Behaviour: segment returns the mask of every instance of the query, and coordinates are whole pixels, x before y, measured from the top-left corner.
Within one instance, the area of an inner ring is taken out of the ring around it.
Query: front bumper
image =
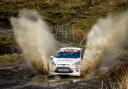
[[[56,75],[65,75],[76,76],[80,76],[80,68],[77,66],[69,66],[61,67],[63,66],[59,66],[55,67],[52,71],[49,71],[49,76]]]
[[[51,72],[50,71],[49,76],[56,75],[63,75],[76,76],[80,76],[80,72],[78,73],[59,73]]]

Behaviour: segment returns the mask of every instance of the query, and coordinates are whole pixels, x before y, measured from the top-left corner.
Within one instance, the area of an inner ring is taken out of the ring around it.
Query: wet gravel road
[[[100,78],[86,79],[75,77],[61,77],[55,76],[51,78],[49,78],[45,75],[43,75],[39,74],[30,67],[24,62],[18,62],[20,63],[12,64],[0,64],[0,89],[86,89],[111,89],[119,87],[118,81],[116,80],[120,77],[112,77],[119,74],[120,74],[121,70],[122,70],[121,68],[122,64],[117,65],[115,65],[119,67],[112,72],[108,73],[109,77],[104,77]],[[124,87],[123,89],[125,89]]]

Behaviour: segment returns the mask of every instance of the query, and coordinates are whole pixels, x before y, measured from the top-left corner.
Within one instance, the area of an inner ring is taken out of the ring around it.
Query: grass
[[[0,64],[10,63],[14,63],[20,61],[22,57],[22,55],[20,54],[7,54],[5,55],[0,55]]]
[[[91,2],[91,5],[89,5],[90,2],[83,0],[67,0],[69,1],[61,0],[35,0],[25,0],[21,1],[11,1],[5,2],[7,1],[0,2],[0,19],[4,18],[8,18],[7,19],[11,16],[17,15],[15,14],[18,13],[18,10],[23,8],[34,9],[35,9],[41,13],[41,14],[46,20],[47,21],[53,25],[61,24],[70,23],[70,22],[75,25],[79,25],[79,27],[84,27],[85,32],[87,30],[85,29],[90,29],[92,26],[97,20],[98,19],[107,15],[107,14],[114,13],[120,13],[122,11],[127,10],[128,4],[128,2],[124,2],[123,0],[119,0],[118,2],[114,0],[108,1],[109,0],[99,1],[95,1]]]
[[[92,26],[96,23],[99,18],[102,18],[108,15],[109,14],[119,14],[119,13],[127,10],[128,6],[128,2],[124,0],[118,0],[118,2],[114,0],[101,0],[103,1],[97,0],[99,1],[92,0],[94,1],[90,3],[89,0],[68,0],[20,0],[16,0],[11,1],[7,0],[7,1],[4,0],[0,2],[0,20],[4,19],[8,19],[7,20],[12,16],[16,16],[19,10],[23,8],[34,9],[35,9],[43,16],[46,21],[50,23],[51,26],[67,24],[72,24],[72,26],[76,27],[75,29],[79,30],[78,33],[80,30],[76,28],[79,28],[86,33],[90,30]],[[5,35],[3,35],[7,33],[0,33],[0,48],[6,52],[6,48],[10,48],[8,49],[14,48],[14,49],[18,48],[18,47],[13,37],[12,38],[12,34]],[[11,59],[12,57],[12,62],[18,58],[18,54],[16,55],[15,56],[10,54],[11,55],[5,55],[1,56],[0,60],[4,63],[4,58],[8,60],[7,62],[11,62],[10,58]],[[75,43],[80,43],[81,39],[78,39],[77,38]],[[65,42],[68,43],[72,43],[72,39],[71,41]],[[83,35],[80,37],[78,38],[81,38]],[[77,41],[78,40],[80,41]]]

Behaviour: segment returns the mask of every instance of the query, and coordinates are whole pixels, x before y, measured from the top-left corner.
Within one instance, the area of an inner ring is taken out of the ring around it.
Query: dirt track
[[[27,65],[25,62],[19,62],[21,63],[14,64],[10,64],[2,65],[1,63],[0,68],[0,89],[86,89],[103,89],[101,88],[113,89],[113,87],[116,88],[118,87],[118,85],[117,81],[120,82],[117,80],[120,70],[122,70],[121,66],[124,65],[123,63],[119,63],[119,65],[114,65],[119,68],[116,68],[112,67],[115,69],[109,70],[112,72],[108,72],[105,76],[105,77],[96,78],[90,79],[85,80],[80,78],[68,78],[70,77],[64,78],[56,77],[52,78],[48,78],[48,77],[43,75],[39,75],[38,73],[28,66]],[[116,74],[116,78],[115,76]],[[124,87],[123,89],[125,89]],[[125,64],[126,65],[126,62]]]

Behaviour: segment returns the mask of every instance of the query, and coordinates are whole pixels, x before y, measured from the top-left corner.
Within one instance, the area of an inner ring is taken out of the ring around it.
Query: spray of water
[[[16,18],[13,17],[10,19],[13,29],[16,39],[20,46],[27,61],[29,65],[33,66],[33,68],[35,68],[40,72],[47,75],[49,66],[48,68],[49,59],[50,55],[54,55],[53,54],[56,49],[56,42],[53,36],[50,32],[49,29],[44,20],[42,20],[40,15],[35,11],[33,10],[28,10],[24,9],[19,12],[19,16]]]
[[[117,58],[118,57],[121,55],[124,50],[124,48],[127,44],[128,25],[128,12],[127,12],[117,16],[109,16],[103,19],[100,19],[92,28],[89,34],[88,35],[87,39],[87,43],[84,55],[84,60],[82,62],[81,69],[83,72],[84,73],[89,73],[94,71],[98,68],[104,67],[108,67],[112,65],[114,63],[118,61]]]

